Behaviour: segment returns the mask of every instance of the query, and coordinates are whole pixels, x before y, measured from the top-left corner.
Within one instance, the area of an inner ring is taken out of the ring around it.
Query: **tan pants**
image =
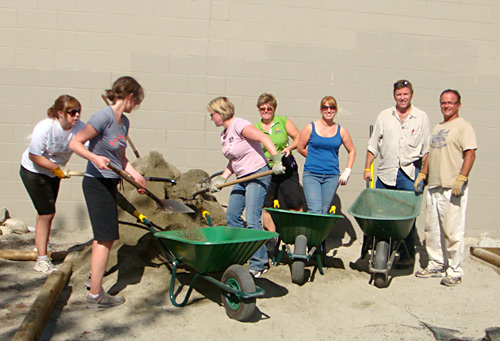
[[[437,187],[428,190],[427,197],[425,237],[426,243],[426,248],[429,258],[428,269],[435,269],[442,268],[448,265],[446,270],[447,276],[456,277],[461,277],[463,274],[462,262],[463,264],[465,241],[464,243],[465,223],[465,217],[468,195],[468,187],[465,188],[463,196],[459,197],[452,196],[451,189]]]

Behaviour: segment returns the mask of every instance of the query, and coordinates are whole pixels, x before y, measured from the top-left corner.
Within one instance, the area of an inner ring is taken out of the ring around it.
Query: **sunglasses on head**
[[[338,108],[335,106],[324,105],[320,107],[322,108],[320,109],[324,110],[333,109],[331,110],[335,110]]]
[[[80,114],[81,110],[82,109],[71,109],[73,110],[69,110],[65,112],[73,117],[77,115],[78,114]]]

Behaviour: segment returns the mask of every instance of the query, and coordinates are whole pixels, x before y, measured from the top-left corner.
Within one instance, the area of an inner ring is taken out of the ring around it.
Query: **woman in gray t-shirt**
[[[94,235],[92,247],[90,290],[87,300],[87,308],[94,308],[111,307],[124,303],[125,299],[119,296],[110,296],[102,287],[102,280],[108,261],[110,250],[115,240],[119,239],[118,228],[118,216],[116,199],[119,176],[108,168],[108,163],[130,174],[140,185],[145,186],[145,178],[136,171],[127,158],[125,154],[127,143],[126,139],[129,129],[129,119],[122,113],[129,113],[143,101],[144,92],[140,84],[133,77],[122,77],[114,82],[112,89],[106,91],[107,98],[112,102],[111,106],[101,110],[92,116],[84,128],[73,139],[70,143],[70,148],[80,156],[89,160],[82,186]],[[89,140],[89,146],[88,151],[83,145]]]

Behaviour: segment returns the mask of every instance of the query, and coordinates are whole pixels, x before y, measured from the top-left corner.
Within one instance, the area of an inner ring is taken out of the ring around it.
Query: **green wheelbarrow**
[[[380,189],[364,189],[350,207],[348,211],[355,219],[368,240],[363,246],[362,254],[366,254],[371,247],[369,266],[369,271],[376,287],[381,288],[386,287],[388,282],[388,276],[397,253],[404,253],[409,256],[408,250],[404,240],[409,234],[417,217],[420,213],[421,207],[422,195],[418,195],[411,191]]]
[[[227,314],[230,318],[240,321],[248,321],[253,315],[256,308],[256,297],[264,296],[264,290],[256,285],[248,270],[242,266],[268,239],[276,237],[278,234],[274,232],[263,231],[223,226],[212,226],[204,228],[157,232],[146,218],[140,220],[146,225],[163,247],[172,264],[172,272],[169,295],[171,303],[178,308],[187,304],[197,279],[202,278],[222,289],[221,300]],[[182,302],[178,303],[174,296],[175,280],[178,266],[182,263],[196,273],[191,282]],[[207,274],[224,271],[221,282]]]
[[[296,284],[304,284],[308,279],[305,275],[305,263],[310,260],[313,256],[316,256],[318,270],[323,276],[323,265],[326,269],[326,253],[324,241],[335,225],[344,216],[328,214],[316,214],[312,213],[283,210],[271,208],[264,208],[270,213],[279,235],[278,245],[274,256],[273,257],[273,262],[276,266],[280,264],[282,257],[286,250],[288,256],[292,261],[291,272],[292,282]],[[284,245],[274,261],[281,241],[283,241]],[[290,245],[294,243],[294,252],[292,253]]]

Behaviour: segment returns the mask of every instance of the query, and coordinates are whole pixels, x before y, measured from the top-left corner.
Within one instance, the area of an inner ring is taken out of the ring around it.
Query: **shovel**
[[[167,213],[195,213],[191,208],[180,202],[172,199],[161,199],[137,182],[131,176],[125,172],[115,167],[108,163],[108,167],[116,173],[122,178],[131,184],[138,189],[143,189],[147,195],[157,203],[158,207]]]
[[[229,181],[223,184],[214,186],[218,189],[221,189],[225,187],[232,186],[232,185],[255,179],[269,175],[273,175],[273,170],[269,170],[261,173],[258,173],[247,176],[231,181]],[[193,193],[189,200],[193,200],[198,194],[201,194],[209,191],[210,190],[210,186],[208,185],[207,187]],[[285,170],[284,166],[282,170]]]
[[[146,176],[144,177],[146,181],[161,182],[168,182],[174,184],[176,184],[176,180],[167,178],[155,177],[150,177]],[[68,175],[71,176],[84,176],[85,174],[84,172],[74,171],[68,171]]]

